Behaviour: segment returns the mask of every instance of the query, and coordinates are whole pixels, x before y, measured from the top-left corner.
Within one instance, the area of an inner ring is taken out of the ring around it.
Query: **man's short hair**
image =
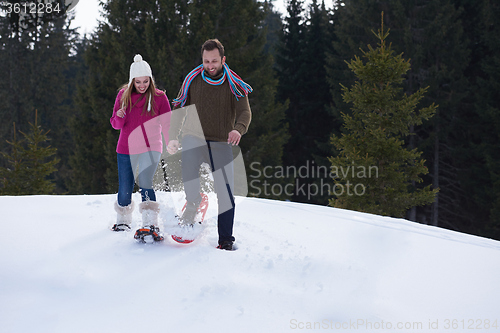
[[[217,48],[222,59],[224,56],[224,47],[221,42],[217,39],[210,39],[206,41],[205,41],[203,45],[202,44],[201,53],[203,59],[203,53],[205,50],[210,51],[211,51]]]

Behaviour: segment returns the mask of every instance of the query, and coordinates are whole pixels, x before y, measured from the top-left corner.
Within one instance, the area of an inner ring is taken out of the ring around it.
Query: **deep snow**
[[[116,217],[112,206],[116,195],[89,195],[85,196],[48,196],[0,197],[1,222],[0,249],[0,331],[5,333],[170,332],[299,332],[307,331],[374,332],[464,332],[481,328],[482,332],[500,332],[500,242],[402,220],[319,206],[250,198],[238,198],[235,227],[238,251],[229,252],[216,249],[217,237],[213,195],[207,218],[207,226],[202,236],[190,245],[177,244],[168,237],[162,244],[138,244],[133,239],[133,232],[116,233],[109,230]],[[173,226],[173,216],[182,204],[182,198],[162,192],[157,195],[162,208],[161,219],[166,231]],[[133,220],[141,221],[136,209]]]

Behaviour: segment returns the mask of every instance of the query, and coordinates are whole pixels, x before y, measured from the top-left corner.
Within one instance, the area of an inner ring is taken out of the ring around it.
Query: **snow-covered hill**
[[[239,197],[235,227],[238,251],[228,252],[215,249],[217,241],[216,224],[212,203],[207,228],[202,237],[190,245],[177,244],[168,238],[163,244],[136,244],[131,233],[115,233],[108,230],[114,221],[113,203],[116,195],[93,195],[89,196],[46,196],[0,197],[1,222],[0,249],[0,331],[4,333],[189,332],[291,332],[299,331],[464,332],[481,328],[483,332],[500,331],[500,242],[395,219],[318,206]],[[181,200],[166,193],[157,193],[162,207],[161,217],[168,229]],[[139,211],[134,211],[134,219],[140,220]]]

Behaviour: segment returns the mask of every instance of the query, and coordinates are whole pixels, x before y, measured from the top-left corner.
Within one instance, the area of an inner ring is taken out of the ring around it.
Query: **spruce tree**
[[[299,108],[297,98],[301,95],[297,92],[301,90],[300,89],[301,70],[303,61],[304,39],[304,34],[303,17],[304,5],[302,0],[292,0],[288,2],[287,9],[288,16],[284,18],[284,23],[282,35],[280,36],[281,42],[276,59],[278,76],[280,83],[278,90],[278,98],[282,101],[290,100],[291,105],[287,111],[287,118],[290,122],[294,122],[291,126],[292,131],[296,126],[295,121],[290,115],[290,108]]]
[[[428,223],[454,229],[464,230],[468,220],[474,216],[470,214],[474,206],[468,195],[466,184],[470,178],[464,174],[464,165],[472,162],[464,160],[467,143],[470,139],[467,129],[471,120],[465,107],[466,103],[465,97],[469,88],[465,79],[464,72],[467,66],[469,57],[468,42],[465,38],[460,16],[461,8],[456,8],[450,0],[425,1],[409,6],[404,2],[400,10],[395,12],[393,16],[394,25],[398,27],[401,43],[400,49],[407,51],[412,60],[412,69],[408,74],[408,79],[405,83],[405,91],[412,92],[421,87],[429,86],[429,91],[424,98],[425,103],[434,102],[440,106],[432,120],[414,131],[415,135],[409,142],[409,147],[421,147],[425,158],[429,163],[430,174],[424,178],[427,183],[432,182],[434,187],[439,187],[440,191],[432,205],[418,210],[420,214],[429,217]],[[407,18],[402,21],[402,16]]]
[[[474,203],[478,206],[476,218],[472,224],[474,231],[483,236],[500,239],[500,172],[500,148],[498,143],[500,138],[500,99],[498,92],[500,85],[500,75],[497,68],[500,63],[500,26],[497,21],[500,13],[500,2],[485,0],[478,5],[469,1],[465,1],[467,10],[472,7],[477,14],[474,27],[468,22],[472,31],[466,31],[476,42],[470,68],[470,72],[476,75],[470,75],[471,93],[474,105],[474,117],[469,126],[473,136],[470,145],[474,150],[475,155],[469,154],[469,160],[478,161],[470,172],[469,194]]]
[[[289,145],[285,148],[296,147],[294,155],[298,157],[295,161],[295,165],[311,165],[311,178],[307,182],[316,184],[318,190],[327,176],[326,174],[312,177],[315,166],[324,167],[328,165],[328,157],[331,153],[330,136],[340,128],[340,124],[336,122],[331,109],[332,100],[327,77],[326,66],[327,57],[332,51],[331,43],[332,39],[330,13],[326,8],[323,1],[321,5],[317,1],[313,0],[309,6],[308,18],[305,24],[305,48],[302,53],[304,57],[304,76],[301,81],[302,86],[301,105],[300,113],[296,115],[296,119],[300,120],[299,132],[304,134],[304,142],[290,140]],[[296,195],[296,199],[313,203],[322,204],[328,204],[328,193],[319,191],[316,195],[307,198]]]
[[[0,167],[0,194],[5,195],[29,195],[52,194],[55,188],[54,180],[49,178],[53,173],[57,171],[55,165],[59,162],[59,158],[53,157],[56,153],[57,149],[47,145],[49,131],[44,132],[36,119],[34,124],[30,123],[31,130],[28,133],[20,132],[24,139],[18,140],[15,134],[13,141],[7,141],[11,148],[11,153],[9,154],[2,152],[0,154],[5,158],[9,165],[7,168]]]
[[[424,183],[440,188],[438,197],[433,204],[411,210],[407,217],[413,220],[428,224],[438,225],[457,230],[471,230],[470,223],[477,223],[476,214],[483,216],[475,201],[470,196],[471,192],[479,193],[484,192],[472,184],[477,177],[470,176],[481,168],[482,163],[475,149],[469,144],[475,140],[472,125],[477,119],[470,110],[471,98],[474,94],[465,80],[465,75],[468,71],[470,42],[465,38],[463,24],[473,22],[474,18],[455,4],[460,0],[419,0],[415,1],[389,0],[375,1],[365,0],[340,1],[336,11],[334,53],[329,57],[328,71],[335,111],[337,112],[345,108],[339,82],[347,86],[351,85],[355,78],[352,72],[340,62],[355,54],[359,55],[359,49],[368,43],[369,31],[380,25],[376,22],[384,10],[384,24],[391,29],[392,46],[396,53],[403,52],[411,61],[411,68],[404,83],[404,93],[411,94],[424,87],[430,87],[421,102],[427,105],[434,103],[440,107],[432,120],[410,130],[413,134],[406,139],[406,147],[413,148],[418,147],[423,153],[424,160],[428,161],[429,173],[423,176]],[[475,43],[479,40],[473,32],[467,32],[473,36]]]
[[[296,188],[292,199],[297,201],[319,203],[326,203],[328,197],[316,194],[312,196],[300,190],[304,186],[308,187],[318,179],[312,177],[314,165],[324,166],[328,163],[325,158],[329,153],[328,141],[334,126],[334,118],[331,113],[330,108],[331,98],[325,65],[327,56],[331,51],[331,42],[330,15],[324,4],[320,4],[315,0],[305,10],[303,1],[293,0],[288,3],[281,41],[281,47],[278,48],[276,66],[278,71],[280,83],[278,89],[278,95],[282,103],[288,102],[288,107],[286,113],[286,120],[289,124],[292,135],[286,145],[284,160],[285,164],[296,169],[302,168],[304,177],[299,177],[294,181]]]
[[[437,192],[428,186],[421,188],[411,185],[422,181],[421,176],[428,172],[420,153],[417,149],[404,148],[404,139],[410,134],[410,126],[422,124],[423,120],[431,118],[437,107],[433,105],[417,110],[417,106],[427,89],[420,89],[412,95],[403,94],[402,87],[404,76],[411,67],[409,61],[404,59],[402,54],[395,55],[390,45],[385,42],[390,31],[384,31],[383,22],[381,28],[376,35],[379,41],[378,48],[373,48],[368,44],[368,51],[362,51],[364,60],[357,56],[347,64],[357,78],[355,84],[350,88],[342,86],[344,102],[352,104],[351,113],[343,113],[345,132],[340,136],[332,136],[332,142],[339,152],[338,156],[330,158],[332,174],[335,178],[335,184],[331,190],[336,197],[329,202],[332,206],[382,215],[402,217],[410,207],[432,203]]]
[[[14,131],[13,140],[11,141],[6,140],[6,143],[10,146],[11,150],[10,154],[1,151],[0,154],[3,158],[5,163],[5,167],[0,167],[0,194],[5,195],[19,195],[23,194],[27,187],[23,182],[26,178],[24,173],[25,169],[23,166],[22,154],[23,150],[22,142],[17,139],[15,123],[13,123],[13,127]]]
[[[264,10],[265,14],[264,25],[267,31],[266,38],[266,43],[264,47],[264,52],[271,55],[275,63],[277,48],[279,44],[280,33],[283,27],[282,21],[281,14],[275,10],[273,3],[271,1],[265,0],[264,5]]]
[[[59,4],[60,11],[48,13],[41,9],[38,13],[24,13],[24,5],[29,7],[32,2],[25,1],[17,2],[11,1],[15,6],[20,5],[22,10],[12,12],[4,16],[0,16],[0,72],[4,74],[4,78],[0,83],[0,98],[3,102],[0,108],[0,116],[4,121],[0,128],[0,137],[12,137],[13,133],[11,124],[15,122],[18,130],[25,132],[32,130],[29,122],[33,117],[36,109],[40,111],[38,122],[43,128],[53,128],[51,135],[52,143],[58,147],[57,155],[61,160],[60,169],[65,171],[54,174],[58,194],[66,191],[64,180],[69,168],[67,157],[71,148],[71,135],[68,129],[67,122],[72,111],[72,99],[68,87],[74,86],[74,82],[67,71],[72,45],[77,35],[75,31],[69,28],[69,17],[65,11],[64,0],[44,1],[45,6]],[[6,143],[0,142],[0,151],[7,152],[10,148]],[[4,2],[1,6],[8,6],[8,2]],[[0,166],[6,166],[0,160]]]

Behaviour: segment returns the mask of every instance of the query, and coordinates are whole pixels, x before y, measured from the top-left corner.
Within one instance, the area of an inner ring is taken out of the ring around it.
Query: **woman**
[[[136,55],[130,67],[129,82],[121,87],[117,95],[112,116],[110,120],[112,127],[121,131],[116,150],[117,154],[119,185],[118,196],[115,208],[117,215],[117,221],[111,230],[122,231],[130,229],[134,205],[132,201],[132,195],[136,179],[140,190],[142,201],[139,206],[142,217],[143,228],[136,232],[136,239],[139,232],[149,229],[156,240],[164,239],[159,235],[158,222],[159,205],[157,202],[152,182],[162,151],[163,146],[161,134],[162,132],[167,143],[171,108],[165,92],[156,89],[151,69],[148,63],[142,59],[142,55]]]

